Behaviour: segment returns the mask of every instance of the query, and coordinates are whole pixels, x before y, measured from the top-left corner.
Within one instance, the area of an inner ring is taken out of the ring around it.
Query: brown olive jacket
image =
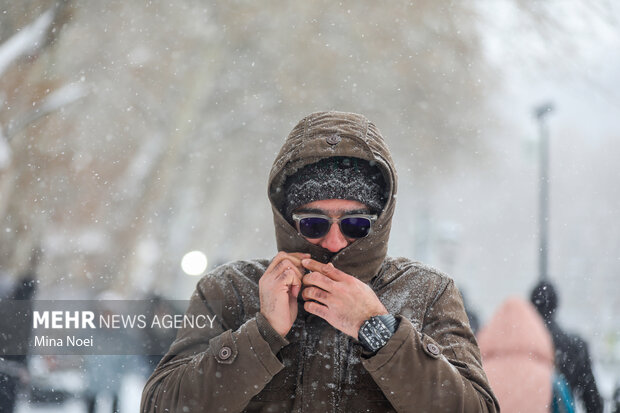
[[[396,196],[396,173],[388,150],[377,128],[361,115],[337,112],[314,113],[302,120],[292,131],[275,161],[269,179],[269,198],[272,204],[278,250],[290,252],[309,252],[315,260],[327,262],[369,284],[384,305],[399,321],[399,326],[387,344],[375,354],[365,354],[357,341],[335,329],[322,319],[304,311],[300,294],[299,314],[286,338],[280,337],[260,313],[258,282],[270,260],[239,261],[219,267],[200,281],[189,305],[188,314],[215,316],[213,329],[180,329],[176,340],[144,387],[141,408],[143,412],[480,412],[499,412],[499,407],[482,368],[478,346],[468,323],[460,295],[451,279],[435,270],[404,258],[386,257],[387,245]],[[306,241],[282,214],[283,198],[281,188],[287,175],[308,164],[329,156],[349,156],[368,160],[382,171],[387,185],[387,202],[368,236],[358,240],[334,255]]]

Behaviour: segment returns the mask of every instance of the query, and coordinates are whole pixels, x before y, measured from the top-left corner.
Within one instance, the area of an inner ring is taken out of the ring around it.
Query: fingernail
[[[328,266],[332,267],[330,268],[335,268],[333,264],[331,262],[327,264],[329,265]]]
[[[304,266],[306,264],[311,260],[307,259],[302,259],[301,262]]]

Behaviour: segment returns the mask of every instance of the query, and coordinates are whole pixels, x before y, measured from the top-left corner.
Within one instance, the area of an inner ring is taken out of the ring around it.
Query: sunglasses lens
[[[340,225],[342,232],[346,237],[353,238],[362,238],[368,235],[371,226],[371,222],[368,218],[355,217],[350,218],[346,218],[341,221]]]
[[[330,223],[327,219],[318,217],[307,217],[309,218],[304,218],[299,221],[299,230],[302,235],[308,238],[320,238],[324,236],[329,231]]]

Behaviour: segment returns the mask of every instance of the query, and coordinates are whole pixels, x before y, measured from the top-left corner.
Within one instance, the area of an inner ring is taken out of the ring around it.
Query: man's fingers
[[[304,267],[312,271],[315,271],[322,272],[321,270],[325,264],[319,262],[313,259],[309,258],[301,260],[301,263]]]
[[[303,269],[303,267],[301,263],[302,258],[296,257],[294,255],[288,254],[287,253],[286,257],[279,262],[278,265],[282,265],[282,263],[288,261],[289,265],[292,264],[301,269]]]
[[[297,298],[301,289],[301,285],[292,285],[290,291],[291,295],[295,298]]]
[[[266,273],[273,271],[277,271],[278,266],[280,266],[283,261],[287,260],[289,261],[288,265],[290,266],[291,264],[299,268],[300,272],[304,271],[303,270],[303,266],[301,264],[302,259],[310,257],[310,254],[302,253],[288,253],[281,251],[274,257],[265,272]]]
[[[312,301],[306,301],[304,304],[304,309],[308,312],[312,314],[316,315],[326,320],[326,319],[328,315],[328,307],[319,303]]]
[[[312,271],[320,272],[320,273],[324,274],[333,280],[337,281],[343,279],[343,275],[346,274],[335,268],[332,263],[324,264],[312,259],[307,258],[302,260],[301,263],[304,267]]]
[[[304,285],[310,285],[318,287],[326,291],[331,291],[334,285],[334,281],[328,277],[319,272],[312,272],[305,275],[302,279]]]
[[[297,286],[301,287],[302,283],[302,277],[299,271],[297,271],[294,267],[287,269],[283,272],[276,276],[276,280],[283,282],[287,286]]]
[[[289,253],[285,252],[281,252],[278,254],[283,254],[285,259],[289,259],[290,260],[296,265],[300,267],[302,267],[301,262],[301,260],[306,259],[311,257],[312,256],[308,253],[293,252]]]
[[[282,261],[273,270],[275,274],[282,273],[285,271],[290,270],[294,271],[300,278],[300,280],[303,275],[303,267],[299,267],[295,265],[290,260],[286,259]]]
[[[274,257],[269,265],[265,271],[265,273],[268,273],[274,270],[274,269],[280,262],[286,258],[288,254],[284,252],[281,251]]]
[[[327,301],[329,297],[329,293],[319,288],[315,287],[309,287],[304,289],[302,293],[302,297],[306,300],[315,300],[323,304],[327,304]]]

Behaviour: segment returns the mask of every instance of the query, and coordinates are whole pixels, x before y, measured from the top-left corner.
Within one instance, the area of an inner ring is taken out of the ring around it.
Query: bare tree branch
[[[10,125],[6,133],[6,138],[9,142],[12,137],[28,125],[33,122],[44,116],[85,97],[88,93],[87,87],[80,83],[71,83],[65,85],[54,91],[41,100],[39,104],[35,104],[36,109],[28,113],[19,120]]]
[[[54,19],[55,9],[50,9],[42,14],[33,22],[12,36],[0,46],[0,77],[11,64],[21,57],[34,54],[38,49],[44,45],[48,30],[51,26]]]
[[[2,125],[0,125],[0,171],[2,171],[8,167],[11,163],[12,153],[8,140],[4,135]]]

